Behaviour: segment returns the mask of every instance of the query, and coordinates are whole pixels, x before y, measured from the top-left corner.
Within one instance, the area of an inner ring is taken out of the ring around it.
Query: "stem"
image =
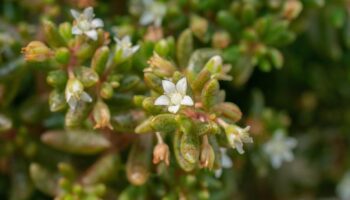
[[[202,145],[209,145],[208,135],[204,135],[202,139]]]
[[[161,136],[160,132],[156,132],[156,136],[157,138],[158,144],[163,144],[164,142]]]
[[[218,124],[224,128],[225,128],[230,125],[224,121],[224,120],[220,118],[216,118],[218,119],[216,120]]]

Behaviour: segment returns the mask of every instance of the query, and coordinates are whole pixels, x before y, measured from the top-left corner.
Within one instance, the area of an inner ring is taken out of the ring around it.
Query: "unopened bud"
[[[205,67],[207,70],[213,74],[220,72],[222,69],[222,64],[223,62],[221,57],[217,55],[218,56],[214,56],[206,63]]]
[[[67,81],[68,77],[66,72],[62,70],[54,70],[49,72],[46,79],[47,83],[53,87],[60,88],[64,88],[65,85]]]
[[[22,54],[23,52],[25,56],[25,60],[27,61],[42,62],[52,57],[53,54],[51,50],[43,43],[39,41],[31,41],[26,47],[22,48]]]
[[[192,16],[190,26],[191,30],[195,36],[199,39],[203,41],[205,40],[206,33],[208,29],[208,21],[204,18],[197,16]]]
[[[100,92],[100,96],[105,99],[110,99],[113,95],[114,90],[111,84],[107,82],[106,82],[102,84]]]
[[[156,51],[159,55],[163,56],[167,56],[170,51],[169,45],[168,45],[166,40],[165,39],[161,39],[163,40],[158,41],[155,46],[155,53]]]
[[[112,130],[113,128],[110,122],[110,111],[107,105],[102,101],[98,101],[95,105],[93,111],[93,117],[96,123],[94,127],[95,129],[98,128],[108,128]]]
[[[303,8],[303,7],[302,3],[298,0],[289,0],[287,1],[286,1],[283,8],[283,13],[282,11],[283,17],[284,17],[289,20],[296,19],[294,18],[298,17]]]
[[[205,135],[203,139],[203,142],[201,146],[200,161],[200,165],[203,169],[204,168],[212,169],[214,165],[215,157],[215,153],[212,147],[208,142],[208,139],[206,135]]]
[[[79,68],[78,68],[76,73],[78,78],[84,86],[85,87],[90,87],[94,85],[98,82],[99,78],[98,74],[92,69],[87,67],[81,67]]]
[[[218,31],[220,32],[215,32],[212,39],[212,43],[213,47],[218,49],[222,49],[227,48],[231,41],[231,38],[228,32],[222,31]]]
[[[148,61],[149,66],[150,64],[150,68],[147,68],[146,71],[152,71],[155,75],[160,76],[168,77],[172,75],[176,70],[176,66],[175,68],[174,64],[160,56],[156,53],[154,53],[154,54]]]
[[[155,147],[153,151],[153,162],[154,164],[158,164],[159,162],[164,161],[167,166],[169,166],[169,159],[170,153],[168,145],[164,143],[158,143]]]
[[[70,57],[70,53],[68,49],[64,47],[60,47],[62,48],[57,49],[55,53],[55,58],[59,63],[63,64],[67,64],[69,61]]]

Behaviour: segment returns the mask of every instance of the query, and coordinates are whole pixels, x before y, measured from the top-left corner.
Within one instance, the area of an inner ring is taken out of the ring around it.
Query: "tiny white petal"
[[[72,34],[77,35],[79,35],[83,33],[77,26],[73,26],[72,29]]]
[[[80,97],[81,99],[82,100],[86,102],[92,102],[92,98],[91,97],[88,93],[84,92],[83,92]]]
[[[146,12],[141,16],[139,24],[140,23],[142,25],[146,25],[150,24],[153,20],[154,19],[154,15],[153,14],[149,12]]]
[[[183,95],[187,94],[186,93],[187,87],[187,81],[185,77],[181,79],[176,83],[176,87],[177,91]]]
[[[92,20],[94,16],[93,8],[91,7],[87,7],[89,8],[85,8],[83,12],[84,16],[89,20]]]
[[[166,80],[162,80],[162,84],[164,91],[165,94],[170,94],[176,92],[176,89],[175,84],[170,81]]]
[[[222,174],[223,171],[221,167],[220,169],[216,170],[215,171],[215,176],[216,178],[220,178]]]
[[[104,24],[102,20],[98,18],[94,19],[91,21],[91,23],[92,27],[95,28],[100,28],[104,26]]]
[[[77,11],[73,9],[70,10],[72,16],[77,20],[80,16],[80,13]]]
[[[221,158],[222,162],[221,160],[222,164],[221,162],[223,168],[231,168],[233,165],[232,161],[229,156],[225,153],[226,154],[222,154],[222,160]]]
[[[78,103],[78,100],[72,97],[73,98],[69,98],[67,102],[71,110],[72,108],[73,112],[76,108]]]
[[[132,53],[134,53],[138,51],[139,47],[139,45],[134,45],[136,46],[132,47]]]
[[[191,106],[194,105],[193,101],[191,97],[186,95],[182,100],[181,103],[183,105]]]
[[[282,161],[280,158],[280,157],[275,156],[271,158],[271,161],[273,168],[277,169],[281,167]]]
[[[168,107],[168,111],[172,113],[178,113],[176,112],[180,109],[180,105],[173,105],[175,106],[170,106]]]
[[[121,41],[122,44],[127,45],[131,43],[131,39],[129,35],[127,35],[123,37]]]
[[[95,30],[91,30],[84,33],[90,38],[94,40],[97,40],[98,36],[97,31]]]
[[[158,97],[155,101],[154,105],[168,105],[170,104],[170,100],[169,97],[165,95],[162,95]]]

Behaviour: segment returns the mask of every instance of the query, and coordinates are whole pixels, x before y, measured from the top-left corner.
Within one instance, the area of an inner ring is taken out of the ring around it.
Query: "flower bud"
[[[60,24],[58,29],[60,34],[65,40],[66,41],[68,41],[73,38],[72,35],[72,27],[70,23],[67,22],[63,22],[65,23]]]
[[[206,34],[208,29],[208,21],[206,19],[195,15],[191,17],[190,26],[191,30],[196,37],[202,41],[206,40],[205,39]]]
[[[61,110],[65,108],[66,106],[65,96],[63,92],[62,93],[57,90],[53,90],[50,94],[49,96],[49,100],[50,110],[52,112],[56,112]]]
[[[170,153],[168,145],[164,143],[158,143],[155,147],[153,151],[153,162],[154,164],[158,164],[159,162],[164,161],[167,166],[169,166],[169,159]]]
[[[101,128],[108,128],[112,130],[113,128],[110,122],[110,111],[108,107],[104,102],[100,100],[95,105],[93,111],[93,117],[95,121],[95,124],[94,129]]]
[[[214,56],[206,63],[205,67],[207,70],[213,74],[219,73],[222,69],[223,64],[222,64],[223,62],[221,57],[217,55],[215,56]]]
[[[101,87],[100,94],[101,97],[105,99],[109,99],[113,96],[114,90],[111,84],[107,82],[104,82]]]
[[[94,85],[98,82],[99,78],[98,74],[92,69],[87,67],[80,67],[76,69],[77,78],[80,80],[84,87],[90,87]]]
[[[155,52],[160,55],[163,56],[167,56],[170,51],[169,44],[168,46],[167,40],[163,39],[161,39],[161,40],[157,42],[154,48]]]
[[[26,47],[22,48],[22,53],[24,53],[25,59],[27,61],[42,62],[47,60],[51,58],[53,54],[51,50],[43,43],[39,41],[31,41]]]
[[[57,49],[55,53],[55,58],[59,63],[63,64],[67,64],[69,61],[70,57],[70,53],[68,49],[64,47],[60,47],[62,48]]]
[[[152,57],[148,60],[148,64],[151,66],[149,68],[145,69],[145,71],[149,71],[154,73],[155,75],[163,77],[168,77],[173,75],[176,70],[176,68],[174,65],[174,64],[160,56],[156,53],[154,53]]]
[[[60,88],[64,88],[65,84],[66,86],[67,79],[67,75],[65,71],[61,70],[54,70],[49,72],[46,79],[47,83],[53,87]]]
[[[207,136],[205,135],[203,139],[203,142],[201,146],[200,159],[200,165],[203,169],[204,168],[212,169],[214,165],[215,158],[215,154],[214,150],[209,143],[208,140]]]
[[[303,4],[298,0],[287,0],[284,5],[282,13],[283,17],[287,18],[285,19],[291,20],[295,19],[299,15],[303,8]]]
[[[228,32],[224,31],[217,31],[219,32],[215,32],[212,39],[212,46],[215,48],[219,49],[223,49],[229,46],[230,42],[231,42],[231,38]]]

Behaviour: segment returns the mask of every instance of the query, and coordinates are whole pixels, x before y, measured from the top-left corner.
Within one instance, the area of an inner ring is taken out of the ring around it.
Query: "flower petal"
[[[87,7],[89,8],[85,8],[83,12],[84,15],[89,21],[93,19],[94,15],[93,8],[91,7]]]
[[[141,17],[139,23],[142,25],[146,25],[150,24],[153,20],[154,19],[154,15],[150,12],[145,12]]]
[[[278,156],[273,156],[271,159],[271,163],[273,167],[273,168],[277,169],[281,167],[282,161],[280,157]]]
[[[74,111],[76,109],[78,102],[76,98],[72,97],[68,99],[67,102],[70,108],[70,109]]]
[[[176,105],[174,106],[170,106],[168,107],[168,111],[172,113],[177,113],[180,108],[180,105]]]
[[[77,20],[80,16],[80,13],[77,11],[73,9],[70,10],[72,16]]]
[[[138,51],[139,47],[139,45],[136,45],[132,47],[132,53],[134,53]]]
[[[183,95],[187,94],[186,93],[187,87],[187,81],[185,77],[181,79],[176,83],[176,87],[177,91]]]
[[[82,33],[82,32],[77,26],[73,26],[72,29],[72,34],[77,35],[83,34]]]
[[[186,95],[182,100],[181,103],[183,105],[191,106],[194,105],[193,101],[191,97]]]
[[[90,38],[94,40],[97,40],[98,36],[97,31],[95,30],[91,30],[84,33]]]
[[[175,84],[170,81],[166,80],[162,80],[162,86],[164,90],[164,93],[167,94],[171,94],[177,91],[176,90]]]
[[[168,105],[170,104],[170,100],[168,96],[164,95],[159,96],[156,100],[155,99],[154,105]]]
[[[223,171],[221,167],[220,169],[215,170],[215,176],[216,178],[220,178],[222,174]]]
[[[121,41],[123,45],[127,46],[131,43],[131,39],[129,35],[127,35],[123,37]]]
[[[104,24],[102,20],[98,18],[94,19],[93,19],[91,23],[92,27],[95,28],[99,28],[104,26]]]
[[[225,153],[226,154],[222,154],[221,163],[222,167],[225,168],[231,168],[233,165],[232,161],[229,156]]]
[[[92,98],[91,97],[88,93],[84,92],[83,92],[80,97],[82,101],[88,102],[92,102]]]

